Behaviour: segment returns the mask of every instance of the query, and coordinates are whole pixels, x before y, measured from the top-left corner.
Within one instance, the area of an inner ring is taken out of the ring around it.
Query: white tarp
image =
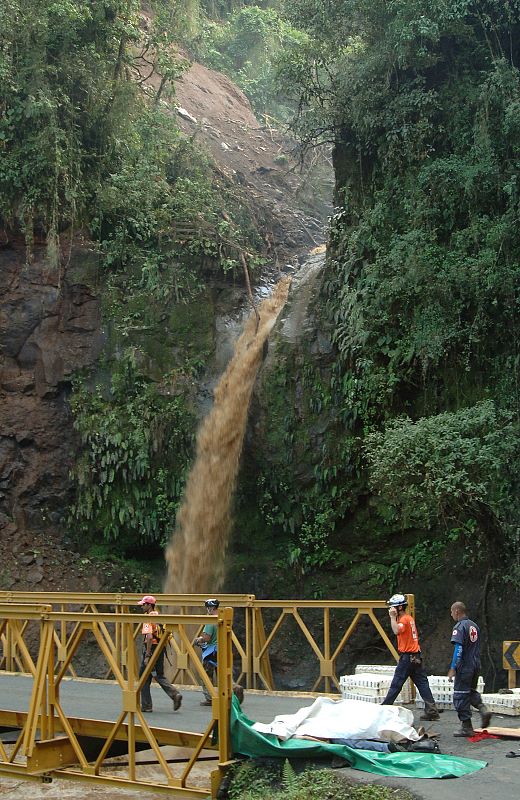
[[[382,705],[347,699],[335,700],[331,698],[319,697],[310,706],[301,708],[294,714],[276,716],[272,722],[267,724],[256,722],[253,727],[260,732],[273,734],[284,741],[295,735],[299,737],[304,735],[327,739],[332,738],[365,739],[382,739],[388,741],[398,741],[404,739],[415,741],[421,737],[413,727],[413,712],[400,706]]]

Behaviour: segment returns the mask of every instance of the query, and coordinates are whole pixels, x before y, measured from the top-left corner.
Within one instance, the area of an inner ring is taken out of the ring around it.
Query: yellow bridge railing
[[[192,646],[191,631],[199,629],[208,617],[199,615],[161,614],[153,620],[165,626],[165,631],[141,677],[139,673],[135,641],[143,623],[143,616],[139,613],[87,611],[54,611],[51,604],[25,604],[18,602],[0,603],[0,636],[4,644],[4,665],[14,662],[29,678],[24,708],[9,709],[8,695],[9,679],[19,682],[22,678],[6,674],[1,676],[0,727],[16,731],[16,739],[9,745],[0,740],[0,776],[15,778],[40,778],[49,776],[102,783],[113,787],[167,791],[171,797],[207,798],[210,793],[214,798],[223,773],[230,761],[229,715],[232,691],[232,608],[223,607],[216,618],[219,656],[218,687],[212,686]],[[173,637],[174,647],[190,655],[197,682],[204,683],[213,698],[211,718],[204,731],[199,733],[155,727],[140,710],[140,691],[168,640],[170,633]],[[119,709],[114,720],[96,719],[94,706],[88,718],[66,711],[60,697],[67,671],[85,636],[95,643],[115,678],[111,685],[111,696],[116,698]],[[217,750],[218,754],[207,785],[200,785],[200,777],[191,783],[191,773],[203,750]],[[157,768],[152,778],[143,774],[135,754],[142,749],[152,750]],[[161,749],[166,745],[189,748],[191,754],[173,767]],[[115,743],[121,744],[129,759],[125,768],[105,761],[113,756]],[[124,666],[115,655],[114,639],[110,631],[117,630],[119,643],[125,655]],[[64,626],[67,633],[66,645],[56,637],[56,631],[62,631]],[[56,660],[57,650],[66,646],[65,658]],[[218,728],[218,743],[213,743],[212,734]],[[5,655],[6,646],[12,649]]]
[[[316,661],[317,677],[309,691],[340,691],[336,664],[340,654],[347,652],[359,624],[367,620],[391,657],[397,661],[398,653],[377,614],[388,607],[383,600],[259,600],[254,595],[220,594],[219,598],[222,605],[233,607],[235,613],[232,640],[235,657],[236,680],[247,688],[260,688],[270,691],[277,690],[271,665],[272,650],[280,649],[288,624],[293,624],[293,638],[299,638],[306,653]],[[135,594],[36,592],[0,592],[0,603],[41,603],[50,605],[55,612],[103,613],[109,610],[115,615],[104,633],[115,664],[121,669],[128,659],[128,644],[124,639],[118,618],[134,609],[141,595]],[[2,635],[3,657],[0,661],[0,669],[31,671],[27,652],[21,643],[20,635],[28,624],[22,621],[18,637]],[[184,684],[197,683],[196,671],[199,658],[193,659],[193,648],[188,649],[182,640],[174,640],[173,682]],[[57,661],[74,677],[77,673],[69,655],[70,643],[76,635],[76,629],[62,617],[54,631]],[[205,595],[170,595],[156,595],[159,609],[174,610],[182,615],[199,612],[203,607]],[[191,631],[190,643],[202,630],[202,623]],[[414,614],[414,595],[408,595],[409,611]],[[109,663],[104,678],[112,677],[115,673]],[[384,612],[385,627],[387,618]]]
[[[399,657],[386,631],[389,627],[384,600],[259,600],[253,595],[221,594],[217,621],[219,662],[218,687],[212,687],[193,642],[209,619],[202,611],[205,595],[156,595],[161,614],[153,620],[165,625],[165,633],[143,675],[139,676],[137,653],[143,615],[134,611],[142,595],[93,593],[0,592],[0,682],[13,673],[23,673],[31,682],[30,698],[24,711],[0,708],[0,726],[19,731],[11,749],[0,740],[0,775],[15,777],[39,777],[48,775],[107,783],[112,786],[137,787],[168,792],[178,797],[215,797],[222,775],[231,761],[229,719],[234,667],[236,681],[250,689],[277,690],[271,663],[272,653],[283,651],[289,626],[297,663],[307,654],[316,663],[316,677],[310,691],[339,691],[338,659],[346,653],[359,626],[368,623],[391,660]],[[168,647],[172,683],[185,685],[204,684],[212,697],[211,719],[202,733],[153,727],[140,710],[139,692],[162,650]],[[81,677],[110,679],[119,699],[119,712],[113,722],[67,713],[59,697],[65,680],[75,680]],[[219,751],[206,785],[190,781],[193,768],[205,751]],[[135,755],[140,749],[152,750],[158,766],[159,778],[143,777]],[[116,744],[128,754],[127,774],[115,776],[106,761],[111,758]],[[188,748],[189,755],[177,770],[165,759],[162,749],[165,745]],[[408,595],[410,612],[414,611],[414,595]],[[92,659],[92,648],[96,648],[96,659]]]

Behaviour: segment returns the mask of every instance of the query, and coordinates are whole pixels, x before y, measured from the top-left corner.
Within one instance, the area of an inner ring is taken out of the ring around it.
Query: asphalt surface
[[[88,680],[74,680],[64,679],[60,689],[60,700],[63,710],[68,716],[106,721],[115,721],[121,712],[121,691],[114,683]],[[199,706],[203,696],[201,690],[178,687],[184,696],[180,711],[172,712],[172,702],[159,686],[152,682],[153,713],[145,714],[147,721],[155,727],[166,728],[199,733],[205,730],[211,717],[211,708]],[[282,695],[251,694],[246,691],[244,710],[250,718],[263,722],[270,722],[278,713],[295,713],[300,707],[312,704],[312,699]],[[0,710],[15,711],[27,711],[33,682],[31,677],[8,674],[0,674]]]
[[[374,783],[397,788],[404,788],[422,800],[518,800],[520,796],[520,739],[487,739],[473,743],[464,738],[453,737],[453,733],[459,726],[458,718],[454,710],[444,710],[438,722],[419,722],[420,711],[414,711],[416,726],[425,725],[428,733],[439,733],[438,741],[442,753],[471,758],[487,762],[487,767],[469,775],[454,779],[421,779],[380,777],[350,769],[342,769],[340,772],[362,783]],[[493,715],[490,725],[520,729],[520,717]],[[506,754],[512,751],[518,754],[519,758],[506,758]],[[473,721],[475,728],[480,724],[478,714],[474,714]]]
[[[442,712],[439,723],[419,723],[419,710],[415,714],[417,725],[426,724],[428,731],[438,733],[441,752],[486,761],[488,765],[482,770],[462,778],[441,780],[385,778],[347,768],[338,771],[355,781],[404,788],[423,800],[515,800],[520,797],[520,758],[506,758],[506,754],[512,751],[520,755],[520,740],[488,739],[476,743],[453,737],[453,731],[459,726],[455,711]],[[78,680],[65,680],[62,684],[60,696],[65,713],[71,716],[113,721],[121,711],[121,694],[113,683]],[[204,731],[209,721],[211,708],[200,706],[201,691],[181,687],[184,702],[179,712],[173,712],[170,700],[158,686],[152,685],[154,712],[146,717],[153,726],[195,732]],[[294,712],[312,702],[312,698],[282,694],[274,695],[246,692],[244,711],[251,719],[269,723],[277,714]],[[27,711],[32,685],[32,678],[4,674],[0,676],[0,709]],[[494,715],[491,725],[520,729],[520,717]],[[478,715],[474,716],[474,726],[478,726]]]

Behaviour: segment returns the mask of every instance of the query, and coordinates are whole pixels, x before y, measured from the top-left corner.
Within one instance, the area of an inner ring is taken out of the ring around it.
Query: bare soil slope
[[[325,161],[300,164],[295,151],[295,143],[289,137],[257,120],[246,96],[227,76],[209,69],[195,62],[176,84],[176,99],[179,124],[185,133],[204,143],[225,175],[257,210],[259,219],[264,221],[266,241],[273,258],[288,259],[324,241],[325,216],[328,211],[327,201],[323,199],[332,187],[332,169],[328,169]]]

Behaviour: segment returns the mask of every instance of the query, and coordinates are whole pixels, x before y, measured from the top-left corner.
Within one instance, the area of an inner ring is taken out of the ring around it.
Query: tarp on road
[[[300,758],[312,759],[336,756],[344,759],[352,768],[384,776],[419,778],[449,778],[460,777],[477,771],[485,767],[487,762],[447,755],[419,753],[393,753],[389,754],[353,749],[347,746],[331,744],[295,738],[281,741],[275,735],[254,730],[254,722],[245,716],[237,699],[233,697],[230,721],[232,746],[234,754],[251,757]]]

